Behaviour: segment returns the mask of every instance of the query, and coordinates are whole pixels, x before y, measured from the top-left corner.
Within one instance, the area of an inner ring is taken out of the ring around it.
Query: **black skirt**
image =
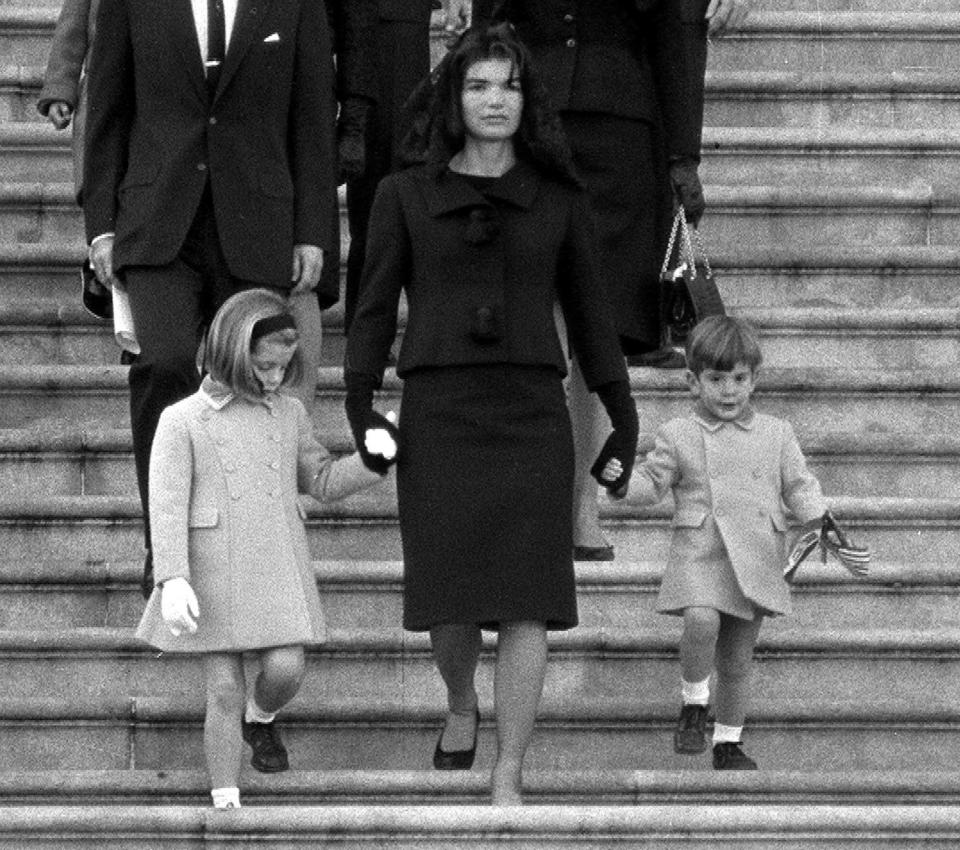
[[[501,621],[542,621],[551,629],[567,629],[577,624],[572,547],[573,444],[560,374],[554,368],[498,365],[427,369],[410,374],[405,378],[400,425],[402,450],[397,469],[399,513],[404,562],[404,627],[418,632],[439,624],[469,623],[495,629]]]

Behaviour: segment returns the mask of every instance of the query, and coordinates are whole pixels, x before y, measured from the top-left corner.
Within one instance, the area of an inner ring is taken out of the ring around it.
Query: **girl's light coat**
[[[658,431],[654,450],[634,469],[628,500],[636,504],[656,504],[672,489],[675,503],[671,547],[656,610],[675,614],[690,606],[704,605],[752,620],[756,607],[770,613],[787,613],[791,610],[789,588],[781,576],[786,557],[787,507],[801,523],[819,518],[827,507],[818,482],[809,470],[792,428],[785,420],[752,412],[737,422],[724,422],[702,415],[671,420]]]
[[[151,452],[149,499],[156,585],[136,634],[139,638],[163,650],[191,652],[230,651],[324,641],[325,630],[298,493],[308,493],[321,500],[338,499],[381,479],[365,468],[356,454],[336,461],[316,439],[310,419],[299,400],[279,394],[255,403],[231,395],[207,380],[199,392],[167,408],[161,416]],[[178,575],[188,579],[197,595],[200,611],[198,632],[173,637],[160,614],[160,583]]]

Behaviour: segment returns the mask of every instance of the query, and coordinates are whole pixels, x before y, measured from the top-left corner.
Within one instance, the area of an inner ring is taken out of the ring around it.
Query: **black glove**
[[[606,441],[590,471],[594,478],[612,494],[617,494],[629,481],[636,456],[639,427],[636,407],[630,392],[629,380],[609,382],[595,389],[611,420],[614,430]],[[612,482],[602,478],[603,469],[612,457],[616,457],[620,462],[622,469],[620,476]]]
[[[366,126],[370,105],[365,99],[353,97],[347,99],[341,103],[337,129],[338,161],[338,183],[342,184],[348,180],[360,178],[366,170]]]
[[[698,174],[698,164],[693,158],[683,157],[671,161],[669,168],[670,181],[677,203],[683,206],[686,220],[696,226],[705,211],[705,202],[701,183]]]
[[[375,389],[379,386],[379,381],[367,374],[346,370],[343,378],[347,389],[345,404],[346,413],[357,450],[365,466],[377,474],[384,475],[396,461],[396,455],[390,460],[379,454],[372,454],[367,451],[365,441],[366,432],[371,429],[382,429],[387,431],[398,447],[399,455],[399,432],[395,424],[373,409],[373,397]]]

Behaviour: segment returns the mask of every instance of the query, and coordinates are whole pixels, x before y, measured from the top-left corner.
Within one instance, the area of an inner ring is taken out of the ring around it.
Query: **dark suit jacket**
[[[379,15],[381,20],[389,20],[418,22],[429,21],[432,9],[431,0],[378,0],[379,8]]]
[[[115,231],[114,268],[133,265],[164,266],[176,257],[190,226],[206,183],[210,181],[220,240],[231,273],[244,280],[289,288],[293,244],[313,244],[329,250],[336,206],[333,87],[330,38],[324,6],[320,0],[241,0],[214,101],[208,106],[203,69],[189,0],[101,0],[90,66],[84,209],[88,241],[105,232]]]
[[[387,176],[380,184],[372,211],[366,260],[357,309],[348,338],[345,368],[381,379],[396,330],[399,295],[405,289],[409,314],[396,371],[401,376],[423,367],[502,363],[553,366],[563,375],[567,370],[554,319],[554,304],[560,301],[574,348],[590,388],[628,377],[603,288],[594,273],[593,228],[586,193],[543,177],[535,168],[520,162],[483,194],[455,172],[428,165]],[[499,339],[477,339],[479,310],[486,308],[494,315]],[[491,230],[489,218],[499,222]]]
[[[376,41],[376,30],[378,17],[377,0],[325,0],[336,58],[336,98],[340,103],[350,98],[363,98],[372,101],[377,99]]]
[[[557,109],[601,113],[645,120],[663,128],[669,155],[699,157],[701,140],[707,46],[705,14],[709,0],[473,0],[474,20],[506,19],[515,25],[519,37],[531,48],[540,74]]]

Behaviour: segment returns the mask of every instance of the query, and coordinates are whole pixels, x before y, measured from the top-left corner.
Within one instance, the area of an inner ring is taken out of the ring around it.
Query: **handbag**
[[[674,218],[660,276],[660,311],[662,342],[664,348],[683,347],[694,326],[705,317],[713,315],[724,315],[726,311],[698,231],[689,227],[681,204]],[[699,254],[694,249],[694,240]]]

